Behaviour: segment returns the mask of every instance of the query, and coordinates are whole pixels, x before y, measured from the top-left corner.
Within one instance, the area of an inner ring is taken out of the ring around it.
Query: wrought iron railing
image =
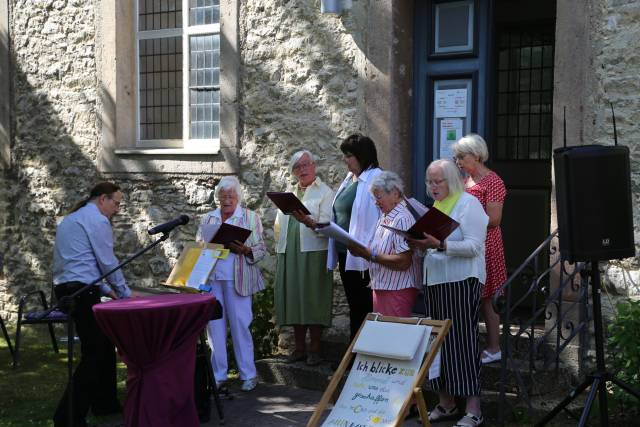
[[[513,409],[507,398],[508,393],[529,407],[529,415],[533,417],[533,397],[549,390],[541,390],[543,378],[560,378],[560,370],[563,366],[562,359],[569,345],[579,340],[573,351],[577,352],[578,364],[582,370],[586,355],[586,345],[578,345],[588,339],[590,315],[588,292],[588,263],[568,263],[559,252],[559,235],[557,229],[513,272],[493,299],[494,305],[501,316],[503,327],[501,338],[502,355],[499,391],[500,395],[499,420],[505,422],[507,408]],[[575,362],[576,354],[570,357]]]

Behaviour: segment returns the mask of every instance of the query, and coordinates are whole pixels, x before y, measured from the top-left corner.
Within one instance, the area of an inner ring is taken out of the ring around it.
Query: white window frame
[[[475,18],[475,0],[463,0],[461,1],[435,4],[434,46],[434,53],[437,54],[463,53],[472,52],[474,48],[474,35],[475,30],[474,26]],[[467,41],[465,45],[460,45],[444,47],[440,47],[440,12],[444,9],[449,9],[466,5],[468,10],[467,27]]]
[[[182,28],[140,31],[138,30],[139,16],[139,0],[134,0],[135,6],[135,80],[136,132],[136,148],[168,148],[185,149],[189,151],[200,151],[219,150],[220,144],[220,138],[208,139],[190,139],[190,132],[191,119],[190,114],[190,97],[189,76],[190,57],[189,40],[192,35],[220,35],[220,23],[214,24],[189,26],[189,0],[182,0]],[[181,37],[182,41],[183,111],[182,117],[183,121],[183,139],[164,139],[144,140],[140,139],[140,76],[139,45],[141,40],[155,39],[167,37]],[[220,91],[220,83],[216,89]],[[220,75],[222,70],[220,66]]]

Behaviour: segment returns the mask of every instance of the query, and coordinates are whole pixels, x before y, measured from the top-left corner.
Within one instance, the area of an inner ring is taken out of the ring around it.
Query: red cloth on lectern
[[[212,295],[192,294],[171,294],[118,300],[96,305],[93,308],[97,322],[105,333],[115,344],[121,357],[128,367],[127,394],[124,411],[125,422],[127,427],[176,427],[199,426],[199,422],[194,397],[194,387],[195,353],[198,336],[208,321],[215,317],[215,299]]]

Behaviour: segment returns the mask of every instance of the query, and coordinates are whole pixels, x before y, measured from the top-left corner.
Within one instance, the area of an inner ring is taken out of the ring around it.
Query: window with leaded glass
[[[554,45],[553,29],[546,30],[505,29],[498,32],[497,116],[497,136],[496,157],[500,160],[527,160],[550,159],[552,147],[552,113]]]
[[[137,145],[142,147],[209,148],[211,144],[219,144],[220,115],[219,111],[220,101],[220,11],[219,0],[137,0],[137,9],[136,53],[137,59]]]

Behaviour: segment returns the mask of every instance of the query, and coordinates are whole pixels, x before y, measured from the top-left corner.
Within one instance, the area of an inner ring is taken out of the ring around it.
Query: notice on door
[[[462,138],[463,122],[461,118],[447,118],[440,120],[440,136],[439,159],[453,159],[454,154],[452,148],[453,144],[461,138]]]
[[[457,89],[435,90],[435,118],[458,117],[467,117],[467,88]]]

